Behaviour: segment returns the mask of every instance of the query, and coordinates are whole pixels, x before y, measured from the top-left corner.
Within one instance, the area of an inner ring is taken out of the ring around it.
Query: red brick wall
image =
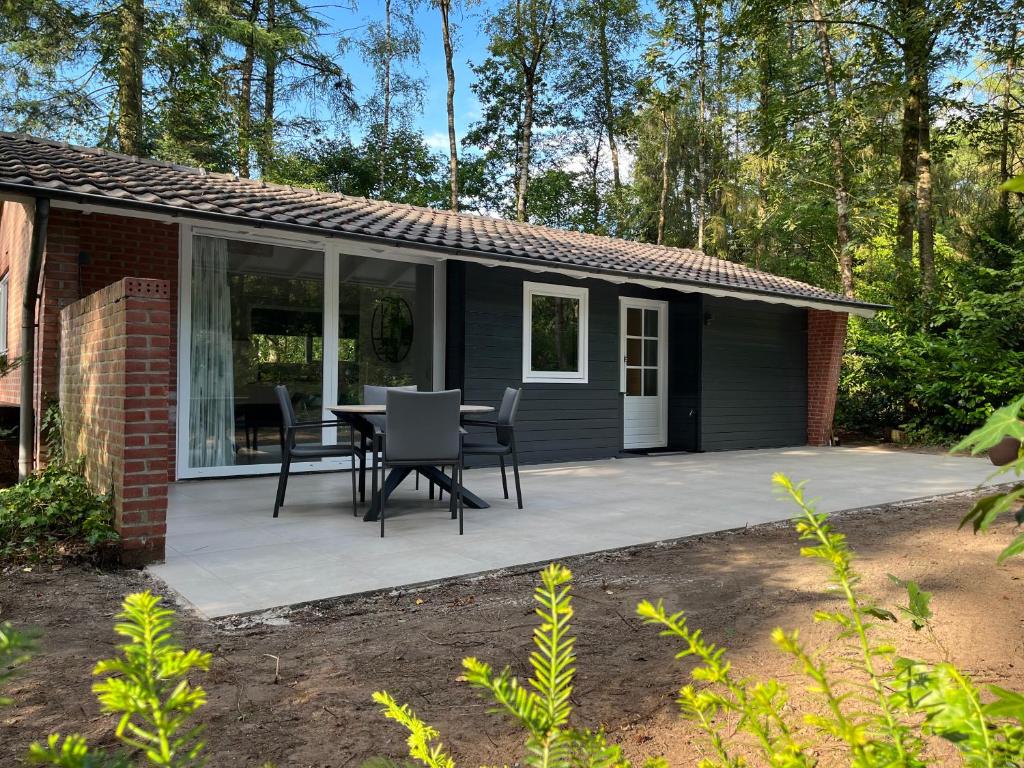
[[[48,401],[56,398],[60,372],[58,363],[61,349],[60,310],[72,303],[126,277],[162,280],[168,284],[170,293],[170,328],[167,419],[172,438],[169,445],[168,479],[174,480],[174,431],[176,406],[178,225],[141,218],[86,213],[51,207],[44,260],[37,340],[36,408],[38,414]],[[20,354],[20,310],[23,294],[32,216],[32,206],[5,203],[0,221],[0,277],[11,264],[10,298],[8,315],[9,347],[13,355]],[[18,374],[0,380],[0,403],[19,403]]]
[[[0,278],[8,275],[8,310],[6,318],[0,318],[0,322],[6,322],[8,333],[8,359],[17,358],[21,353],[21,312],[25,279],[30,251],[34,205],[30,202],[5,201],[0,208]],[[20,380],[17,372],[0,379],[0,403],[17,405],[20,401]]]
[[[125,278],[64,308],[60,314],[60,399],[64,415],[66,444],[70,457],[84,457],[86,474],[96,488],[113,490],[117,528],[122,537],[122,561],[136,565],[163,559],[166,529],[168,467],[172,437],[171,424],[167,421],[170,363],[168,357],[172,338],[170,287],[166,281]]]
[[[830,444],[840,370],[847,329],[848,314],[808,309],[807,350],[807,387],[808,391],[807,444],[819,446]]]

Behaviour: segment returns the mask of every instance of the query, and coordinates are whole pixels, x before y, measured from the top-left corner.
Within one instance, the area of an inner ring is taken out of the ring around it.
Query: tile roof
[[[697,250],[661,246],[491,218],[282,186],[89,148],[84,148],[27,136],[0,132],[0,190],[209,219],[245,219],[253,224],[408,245],[477,258],[619,276],[625,280],[649,280],[722,290],[861,309],[877,308],[810,285],[709,256]]]

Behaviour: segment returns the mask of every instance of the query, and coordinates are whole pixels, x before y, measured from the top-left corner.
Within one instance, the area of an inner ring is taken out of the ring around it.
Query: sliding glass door
[[[198,235],[193,238],[191,280],[191,349],[189,372],[188,466],[194,470],[280,463],[279,434],[282,419],[273,387],[286,384],[299,420],[319,421],[323,404],[324,332],[324,252],[280,245]],[[322,435],[305,433],[299,439],[320,441]]]
[[[437,370],[435,341],[438,280],[433,263],[423,259],[413,262],[340,253],[307,241],[304,245],[202,231],[191,233],[183,246],[181,280],[182,347],[179,357],[178,467],[181,478],[276,472],[280,459],[279,437],[281,417],[273,387],[286,385],[299,421],[330,419],[329,404],[361,402],[363,385],[414,385],[432,390]],[[334,428],[302,432],[299,440],[334,442]],[[305,464],[296,469],[325,469],[344,465],[343,459]]]

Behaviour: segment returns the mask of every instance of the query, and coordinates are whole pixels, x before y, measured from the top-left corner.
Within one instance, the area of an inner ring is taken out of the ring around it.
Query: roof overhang
[[[649,277],[631,272],[574,266],[562,267],[545,260],[497,254],[439,245],[416,244],[402,240],[358,233],[343,232],[319,227],[175,207],[164,204],[120,200],[106,196],[71,192],[32,185],[17,184],[0,180],[0,199],[50,198],[54,207],[93,213],[139,217],[177,223],[215,223],[301,234],[318,239],[342,240],[362,243],[369,247],[407,252],[442,260],[452,260],[480,264],[491,267],[513,267],[537,273],[553,273],[581,279],[598,279],[618,284],[638,285],[654,289],[666,289],[718,297],[777,304],[870,317],[888,306],[857,302],[835,302],[753,289],[727,288],[698,281]]]

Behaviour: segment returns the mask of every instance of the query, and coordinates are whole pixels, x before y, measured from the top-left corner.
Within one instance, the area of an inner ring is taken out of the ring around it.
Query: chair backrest
[[[281,411],[283,431],[282,432],[282,439],[286,441],[289,448],[294,447],[295,441],[295,435],[294,430],[287,429],[294,426],[297,422],[295,411],[287,387],[283,385],[279,385],[274,388],[275,394]]]
[[[420,461],[434,465],[458,460],[461,445],[460,420],[461,390],[450,390],[438,392],[426,392],[392,389],[386,395],[387,429],[385,445],[385,461]]]
[[[417,385],[400,386],[392,387],[373,385],[363,385],[363,405],[381,405],[386,404],[386,398],[388,391],[418,391]]]
[[[504,446],[508,446],[513,438],[513,431],[522,393],[521,389],[506,387],[498,412],[496,436],[498,443]]]

